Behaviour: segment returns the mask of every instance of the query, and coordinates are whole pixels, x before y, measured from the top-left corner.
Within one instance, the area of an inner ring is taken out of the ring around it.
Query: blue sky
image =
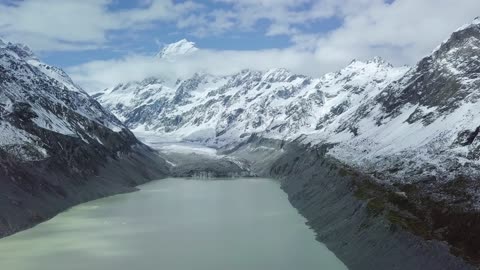
[[[65,67],[77,65],[88,61],[109,59],[132,53],[149,54],[153,55],[157,52],[166,44],[172,43],[184,38],[195,42],[199,48],[222,50],[250,50],[283,49],[294,45],[290,35],[286,34],[272,35],[266,35],[270,26],[271,22],[265,19],[261,19],[253,23],[253,27],[246,29],[239,29],[208,35],[196,33],[194,29],[178,29],[175,22],[154,21],[148,26],[143,29],[132,31],[127,28],[108,32],[109,39],[104,48],[85,50],[70,50],[64,51],[44,50],[40,51],[40,55],[44,61],[56,66]],[[318,19],[305,24],[300,24],[296,26],[302,33],[321,35],[341,26],[341,18],[332,17]],[[140,0],[116,0],[104,5],[109,12],[125,11],[142,8],[148,8],[148,1]],[[233,5],[209,1],[202,1],[203,6],[198,12],[210,12],[217,9],[222,9],[231,10]],[[308,10],[313,2],[306,1],[293,8],[299,10]],[[174,1],[180,3],[186,1]]]
[[[346,0],[81,0],[0,0],[0,37],[5,40],[27,44],[47,63],[64,68],[75,80],[90,91],[123,81],[156,75],[153,71],[157,64],[150,62],[163,45],[185,38],[195,42],[202,52],[180,68],[193,71],[197,69],[217,72],[221,69],[231,72],[246,68],[265,69],[277,67],[287,68],[298,73],[315,76],[341,68],[354,59],[367,60],[379,55],[395,65],[411,65],[427,54],[461,25],[467,23],[480,14],[480,0]],[[162,72],[169,67],[162,66]]]
[[[81,64],[87,61],[98,60],[104,60],[121,56],[127,54],[135,53],[155,55],[166,44],[173,43],[185,38],[196,43],[197,47],[207,49],[230,50],[259,50],[275,48],[287,48],[293,44],[287,36],[265,36],[261,30],[245,32],[238,31],[214,36],[199,36],[183,31],[176,31],[173,25],[158,24],[156,28],[146,29],[138,32],[131,39],[123,40],[124,36],[130,36],[122,31],[115,34],[117,35],[106,48],[83,51],[41,51],[40,54],[42,59],[50,64],[65,67]]]

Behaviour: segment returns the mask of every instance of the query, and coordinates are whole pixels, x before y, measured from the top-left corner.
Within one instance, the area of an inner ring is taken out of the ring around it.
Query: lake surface
[[[146,270],[156,269],[169,270],[274,270],[314,270],[336,270],[347,268],[324,245],[316,241],[313,232],[305,224],[305,220],[289,203],[286,195],[275,181],[266,179],[207,180],[165,179],[142,185],[139,192],[110,197],[79,205],[34,228],[0,240],[0,270],[11,270]]]

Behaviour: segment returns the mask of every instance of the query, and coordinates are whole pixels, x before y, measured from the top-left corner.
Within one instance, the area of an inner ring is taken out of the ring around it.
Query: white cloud
[[[74,80],[84,87],[87,91],[94,92],[111,86],[115,83],[122,83],[137,80],[141,80],[147,77],[156,76],[174,80],[179,77],[187,77],[196,72],[205,72],[217,75],[225,75],[234,73],[247,68],[254,68],[258,70],[264,70],[272,68],[285,67],[300,73],[309,74],[317,76],[321,74],[319,69],[316,73],[316,67],[320,64],[314,58],[312,53],[291,49],[277,49],[254,51],[229,51],[201,50],[187,56],[176,58],[175,61],[169,61],[157,59],[149,55],[131,55],[123,58],[103,61],[94,61],[78,66],[72,67],[67,70]]]
[[[157,22],[167,22],[175,24],[178,30],[188,34],[195,33],[200,36],[212,36],[247,31],[258,31],[258,24],[266,25],[265,35],[284,35],[290,37],[292,44],[291,48],[254,51],[214,51],[204,50],[190,59],[167,65],[156,62],[148,55],[128,55],[121,58],[87,63],[68,69],[77,80],[89,90],[112,85],[119,82],[161,74],[183,74],[203,70],[214,72],[234,72],[244,68],[263,69],[273,67],[284,67],[299,73],[315,76],[341,68],[354,58],[366,60],[378,55],[397,65],[413,64],[427,54],[459,26],[470,21],[480,13],[480,0],[397,0],[393,1],[375,0],[214,0],[205,1],[138,0],[139,8],[117,11],[108,9],[113,0],[25,0],[12,5],[0,4],[0,34],[16,41],[23,41],[38,50],[57,50],[88,49],[109,46],[109,33],[113,30],[126,30],[130,32],[147,27],[162,27]],[[327,32],[316,32],[314,27],[333,20],[341,22],[336,28]]]
[[[211,17],[221,25],[212,25],[214,31],[226,31],[232,28],[250,28],[259,20],[267,18],[272,21],[268,34],[288,33],[295,44],[290,48],[278,50],[244,51],[205,51],[173,64],[160,64],[148,56],[130,56],[114,60],[93,62],[69,69],[73,76],[89,89],[108,86],[115,82],[122,82],[165,73],[175,76],[202,70],[217,73],[231,73],[245,68],[264,69],[274,67],[284,67],[298,73],[315,76],[341,68],[354,58],[364,60],[380,56],[397,65],[412,65],[423,56],[428,54],[459,26],[472,20],[480,9],[480,0],[464,0],[460,1],[448,0],[398,0],[390,4],[380,0],[325,0],[321,1],[295,0],[247,0],[243,1],[217,0],[218,2],[231,3],[236,14],[235,19],[231,10],[218,11]],[[317,18],[327,18],[333,16],[341,18],[343,22],[339,27],[327,33],[306,33],[298,30],[295,25]],[[197,22],[199,28],[205,27],[202,22],[209,23],[207,16],[184,22],[183,27],[193,27]],[[297,3],[302,3],[302,7],[308,6],[313,9],[295,8]]]
[[[177,4],[170,0],[151,0],[143,3],[142,7],[118,11],[111,11],[108,7],[113,0],[27,0],[10,3],[0,3],[0,35],[9,40],[26,43],[37,51],[72,50],[79,50],[95,48],[105,46],[108,41],[108,35],[110,31],[123,29],[130,30],[145,27],[157,21],[173,21],[184,14],[200,6],[189,1]]]
[[[251,29],[260,21],[269,21],[269,26],[266,35],[289,35],[297,48],[316,49],[316,59],[330,70],[338,68],[354,58],[371,58],[375,56],[381,56],[396,64],[412,64],[422,56],[427,54],[460,25],[468,22],[480,14],[480,1],[476,0],[398,0],[392,1],[374,0],[215,0],[218,2],[231,4],[230,10],[216,10],[212,18],[226,17],[233,9],[235,16],[230,16],[228,22],[220,31],[230,31],[234,29]],[[302,31],[302,27],[314,24],[320,24],[333,18],[342,21],[342,25],[328,33],[318,33]],[[198,21],[199,27],[204,27],[203,32],[218,32],[218,26],[208,21]]]
[[[215,8],[205,13],[189,17],[189,23],[185,24],[182,20],[178,22],[178,26],[182,28],[189,28],[193,27],[192,31],[200,36],[211,34],[221,34],[232,30],[253,31],[259,22],[267,22],[268,26],[267,35],[291,35],[300,31],[296,27],[307,25],[336,15],[335,8],[342,1],[322,0],[244,0],[240,1],[234,0],[212,0],[212,2],[222,4],[222,8]]]
[[[361,1],[367,4],[360,8],[349,5],[353,1],[344,1],[348,5],[343,6],[344,22],[342,26],[325,36],[318,39],[316,57],[326,64],[338,67],[340,63],[352,58],[369,58],[379,55],[396,64],[412,64],[429,53],[452,32],[461,25],[469,22],[480,13],[480,0],[421,0],[397,0],[391,4],[387,4],[380,1]]]

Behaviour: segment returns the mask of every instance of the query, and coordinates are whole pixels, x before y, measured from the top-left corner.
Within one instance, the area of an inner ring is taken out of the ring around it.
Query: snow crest
[[[168,44],[158,53],[156,57],[158,58],[165,59],[169,59],[174,58],[180,56],[189,55],[199,50],[195,47],[195,43],[189,41],[185,39],[183,39],[179,41],[174,43]]]

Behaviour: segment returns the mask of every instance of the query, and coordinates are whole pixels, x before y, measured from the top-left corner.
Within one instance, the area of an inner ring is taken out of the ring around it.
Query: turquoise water
[[[34,228],[0,240],[0,269],[25,270],[124,270],[164,269],[169,270],[212,270],[216,269],[229,270],[251,269],[300,270],[334,270],[347,268],[325,246],[315,240],[314,234],[305,224],[305,220],[289,203],[286,195],[275,181],[266,179],[206,180],[164,179],[141,186],[139,192],[115,196],[79,205]]]

